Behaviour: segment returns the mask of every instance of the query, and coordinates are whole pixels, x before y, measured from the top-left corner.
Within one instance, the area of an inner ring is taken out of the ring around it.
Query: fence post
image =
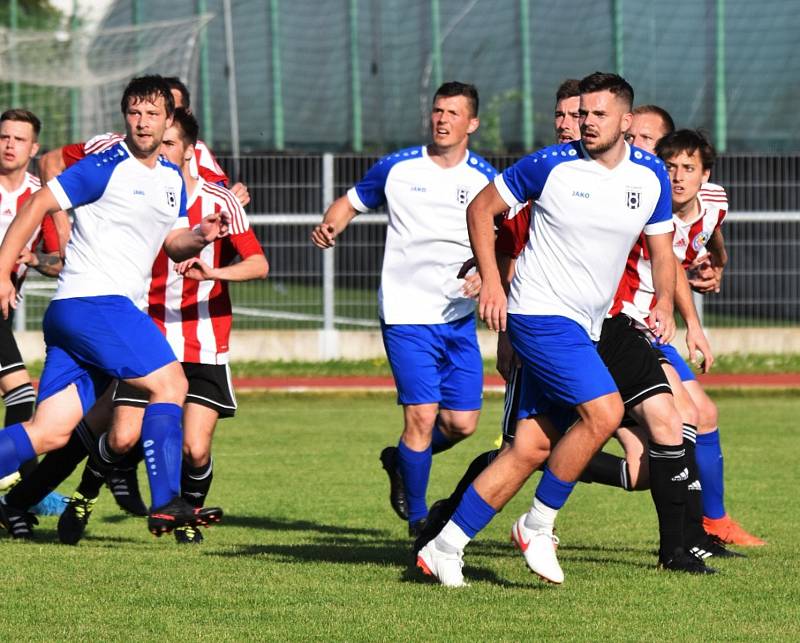
[[[321,334],[320,352],[324,361],[339,358],[338,334],[335,328],[335,248],[330,248],[323,251],[322,270],[323,302],[323,328]],[[323,210],[327,209],[334,200],[334,156],[330,153],[324,153],[322,159],[322,194]]]

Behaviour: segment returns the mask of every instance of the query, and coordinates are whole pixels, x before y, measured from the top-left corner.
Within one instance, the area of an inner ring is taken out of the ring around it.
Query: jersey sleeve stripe
[[[206,183],[204,185],[205,191],[226,207],[226,210],[230,216],[230,226],[231,234],[240,234],[248,229],[249,223],[243,209],[238,201],[233,194],[217,185]]]
[[[507,185],[502,174],[498,174],[493,181],[496,188],[501,197],[508,206],[509,207],[513,207],[519,203],[518,199],[511,191]]]

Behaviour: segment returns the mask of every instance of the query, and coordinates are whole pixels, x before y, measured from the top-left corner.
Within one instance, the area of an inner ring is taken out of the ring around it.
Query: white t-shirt
[[[59,276],[58,285],[54,299],[108,295],[128,296],[136,305],[141,305],[154,260],[169,231],[174,228],[188,227],[186,212],[187,199],[183,180],[178,168],[160,156],[154,168],[147,167],[132,156],[123,141],[101,152],[86,157],[50,181],[48,185],[62,209],[75,208],[75,219],[71,235],[65,251],[65,265]]]
[[[599,339],[602,323],[609,308],[623,272],[628,254],[642,231],[649,235],[673,232],[670,181],[664,165],[656,156],[626,144],[627,157],[611,170],[591,159],[578,141],[543,149],[523,158],[495,179],[495,185],[509,207],[534,198],[529,241],[517,262],[509,296],[508,311],[514,314],[564,316],[580,324],[595,341]]]
[[[464,282],[456,277],[462,264],[472,256],[466,221],[466,207],[472,199],[498,173],[487,161],[469,151],[461,163],[451,168],[442,168],[429,158],[425,145],[399,151],[381,158],[347,194],[349,201],[358,212],[365,212],[387,203],[389,218],[379,295],[380,317],[388,324],[439,324],[458,320],[474,313],[474,301],[464,297],[461,291]]]

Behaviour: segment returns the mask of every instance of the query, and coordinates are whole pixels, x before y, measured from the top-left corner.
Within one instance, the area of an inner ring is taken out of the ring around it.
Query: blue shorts
[[[691,368],[681,356],[675,347],[671,344],[659,344],[655,341],[653,345],[660,354],[663,359],[675,369],[682,381],[694,381],[696,377]]]
[[[44,337],[47,348],[46,359],[39,385],[38,398],[39,403],[72,384],[76,384],[84,412],[88,411],[112,379],[128,379],[142,377],[176,360],[172,349],[152,320],[124,296],[98,296],[55,300],[50,303],[43,320]]]
[[[442,324],[420,325],[381,323],[384,345],[393,373],[398,393],[398,404],[407,405],[438,403],[441,408],[452,410],[479,410],[482,404],[483,376],[483,363],[477,341],[476,323],[473,315],[458,320]]]
[[[509,314],[507,323],[509,335],[513,348],[522,361],[524,370],[520,396],[518,420],[541,414],[548,415],[558,430],[565,431],[579,418],[574,407],[580,404],[617,391],[614,381],[598,353],[595,344],[579,324],[563,316]]]

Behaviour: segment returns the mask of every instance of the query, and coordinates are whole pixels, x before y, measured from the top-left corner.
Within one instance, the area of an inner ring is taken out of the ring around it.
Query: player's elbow
[[[269,273],[270,266],[268,261],[265,256],[261,255],[259,257],[255,279],[266,279]]]

